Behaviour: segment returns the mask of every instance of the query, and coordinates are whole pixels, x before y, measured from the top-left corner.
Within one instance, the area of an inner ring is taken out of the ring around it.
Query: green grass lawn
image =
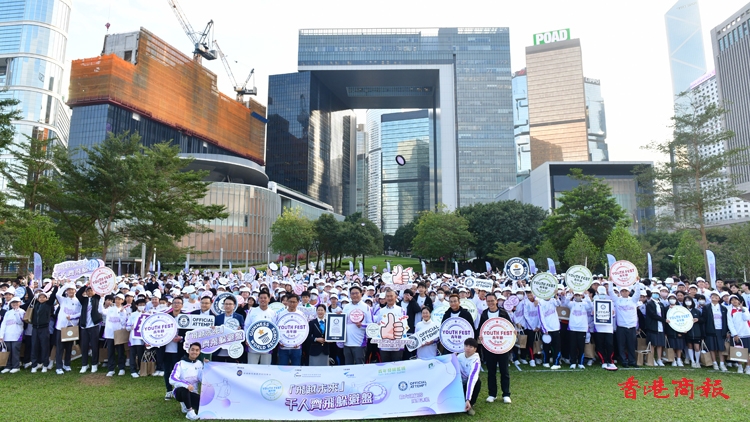
[[[377,266],[377,272],[382,272],[387,266],[385,260],[391,261],[391,266],[392,270],[396,265],[401,265],[405,268],[412,267],[415,272],[421,272],[421,265],[419,259],[413,258],[381,255],[379,256],[366,256],[364,263],[364,269],[365,273],[372,273],[372,266]],[[358,259],[346,258],[342,258],[342,265],[337,269],[340,271],[345,271],[349,269],[349,261],[353,261],[355,272],[358,272],[358,260],[361,260],[361,255]]]
[[[508,405],[498,402],[486,403],[486,374],[482,374],[482,393],[476,406],[476,415],[455,414],[404,419],[411,422],[466,421],[631,421],[662,420],[696,421],[700,420],[747,421],[750,408],[750,375],[741,375],[733,372],[723,373],[706,369],[679,369],[670,367],[655,369],[634,369],[611,372],[593,366],[581,371],[553,371],[523,367],[523,373],[511,367],[511,390],[513,403]],[[78,360],[73,365],[73,372],[58,376],[54,372],[31,374],[26,369],[16,374],[0,374],[0,392],[4,402],[0,409],[0,421],[179,421],[185,419],[175,401],[164,402],[164,382],[162,377],[149,377],[133,379],[129,375],[106,378],[106,369],[96,374],[78,375],[80,364]],[[675,394],[671,381],[686,378],[694,380],[696,389],[693,401],[685,397],[662,399],[646,396],[640,389],[636,400],[625,399],[618,384],[626,381],[631,376],[635,377],[641,386],[650,384],[661,375],[671,397]],[[707,378],[720,379],[729,399],[700,397],[700,391],[696,388]],[[264,415],[255,415],[248,408],[248,417],[263,418]]]

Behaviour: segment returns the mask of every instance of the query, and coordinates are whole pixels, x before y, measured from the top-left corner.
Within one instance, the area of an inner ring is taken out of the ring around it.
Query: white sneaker
[[[495,401],[495,397],[491,396],[488,396],[486,400],[486,402],[491,403],[493,403]]]
[[[676,360],[678,368],[679,367],[684,367],[684,365],[682,359],[678,358]]]
[[[585,369],[585,366],[581,364],[577,365],[578,369]]]
[[[54,362],[52,361],[50,361],[47,367],[48,371],[49,370],[53,369],[54,365]]]
[[[35,367],[31,369],[31,373],[37,373],[38,369],[38,367]]]
[[[10,372],[10,369],[8,368],[6,368],[1,371],[0,372],[0,373],[4,373],[2,374]]]
[[[64,370],[69,372],[70,371],[73,369],[69,366],[63,366],[63,368]]]
[[[86,373],[87,369],[88,371],[89,366],[87,365],[85,366],[83,366],[80,371],[81,374]]]
[[[96,373],[98,369],[98,365],[92,365],[91,369],[91,373]]]
[[[198,420],[199,418],[197,414],[192,409],[186,414],[186,418],[190,420]]]
[[[166,402],[167,401],[170,400],[174,398],[173,393],[172,391],[168,391],[168,393],[167,391],[164,398]]]
[[[10,372],[11,374],[16,373],[20,371],[20,368],[13,368],[15,369],[11,369]]]
[[[521,359],[519,360],[521,364],[528,364],[528,361],[524,360],[525,359]]]
[[[520,361],[519,360],[515,360],[514,362],[513,360],[513,364],[517,366],[520,365]]]
[[[747,365],[745,370],[745,374],[746,374],[750,375],[750,365]]]
[[[561,368],[560,365],[552,365],[551,368],[552,370],[556,370]]]
[[[570,363],[569,359],[565,358],[561,358],[562,362],[564,362],[566,364],[570,364]]]
[[[184,403],[180,402],[181,408],[182,413],[185,414],[188,412],[188,409]]]
[[[741,364],[737,364],[737,372],[738,374],[742,374],[743,373],[743,369]]]
[[[535,359],[536,364],[541,364],[542,362],[542,360],[540,359]]]
[[[570,369],[576,369],[576,364],[571,364],[570,367]]]
[[[657,366],[663,367],[665,366],[664,362],[660,359],[661,360],[656,361]]]
[[[619,369],[614,365],[616,364],[609,364],[607,368],[607,370],[613,371],[617,371]]]
[[[61,375],[65,374],[63,373],[65,372],[61,369],[57,369],[56,372],[56,374]]]
[[[119,370],[118,375],[119,376],[121,376],[125,375],[125,371],[124,370]]]
[[[507,404],[510,404],[511,402],[511,398],[509,397],[503,397],[503,402]]]
[[[48,372],[48,368],[46,367],[42,367],[42,371],[40,372],[44,373]]]
[[[701,368],[701,364],[697,362],[694,362],[692,365],[693,368],[699,369]]]
[[[135,373],[131,373],[131,376],[134,378],[138,378],[140,377],[139,374],[134,372]]]
[[[712,367],[715,370],[719,370],[719,367],[717,363],[715,362],[713,362]]]
[[[726,372],[728,371],[726,366],[724,362],[720,363],[720,369],[722,372]]]
[[[128,359],[127,358],[125,364],[126,368],[128,366],[130,366],[130,360]]]
[[[608,369],[608,364],[604,363],[603,362],[601,366],[602,368],[603,369]]]
[[[515,364],[515,366],[518,371],[522,371],[521,366],[520,368],[520,364],[516,363],[518,364]]]
[[[535,361],[533,360],[532,359],[529,363],[530,367],[535,367],[536,365]]]
[[[162,376],[163,376],[163,375],[162,371],[155,371],[154,374],[151,375],[155,377]]]
[[[32,362],[28,362],[22,366],[24,367],[22,368],[26,369],[30,368],[32,364]]]
[[[586,364],[588,366],[592,366],[594,362],[594,360],[593,359],[589,359]]]
[[[115,372],[113,371],[109,371],[106,375],[107,377],[111,377],[114,376]]]
[[[548,368],[550,368],[550,364],[549,363],[545,363],[544,362],[543,367]]]
[[[677,365],[677,360],[674,360],[671,365],[672,367],[676,367]]]

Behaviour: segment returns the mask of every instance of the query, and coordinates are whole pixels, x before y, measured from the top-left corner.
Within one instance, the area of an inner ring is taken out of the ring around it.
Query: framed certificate
[[[330,313],[326,315],[325,340],[327,342],[346,342],[346,314],[334,314]]]
[[[613,321],[612,316],[612,304],[613,304],[611,300],[607,300],[596,299],[594,302],[594,322],[597,324],[612,324]]]

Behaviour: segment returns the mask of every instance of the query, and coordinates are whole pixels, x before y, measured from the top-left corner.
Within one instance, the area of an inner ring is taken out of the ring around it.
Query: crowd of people
[[[596,364],[607,370],[636,366],[638,337],[655,352],[653,366],[664,366],[669,350],[674,351],[671,366],[701,368],[701,355],[710,354],[710,367],[722,371],[735,364],[738,372],[750,374],[750,362],[729,362],[724,357],[727,345],[750,348],[750,313],[745,303],[750,299],[750,285],[716,281],[710,284],[700,277],[693,281],[682,277],[639,280],[634,286],[619,288],[599,275],[585,293],[575,292],[565,286],[562,275],[555,296],[549,299],[536,298],[527,279],[511,280],[501,273],[464,274],[460,275],[411,273],[399,288],[380,274],[294,272],[290,274],[253,272],[249,274],[190,271],[171,274],[117,277],[116,291],[106,295],[96,295],[86,279],[35,280],[22,277],[1,285],[0,340],[10,357],[0,374],[15,374],[22,368],[34,373],[54,370],[59,376],[71,371],[73,345],[80,347],[81,373],[96,373],[102,361],[108,377],[127,374],[138,379],[144,352],[155,352],[155,376],[162,376],[165,384],[165,400],[177,399],[188,419],[197,419],[199,386],[204,361],[232,362],[265,365],[348,365],[430,358],[449,352],[437,341],[426,342],[413,352],[405,348],[380,348],[366,336],[367,323],[379,322],[390,314],[407,319],[405,337],[437,326],[450,317],[464,318],[475,328],[475,335],[466,339],[458,360],[466,397],[466,411],[472,415],[481,386],[478,375],[485,365],[488,377],[488,402],[494,402],[500,393],[504,403],[511,403],[509,367],[522,371],[522,365],[560,370],[563,364],[577,371]],[[186,330],[180,329],[173,341],[163,347],[152,347],[133,335],[133,327],[143,313],[165,312],[175,317],[182,313],[214,315],[216,327],[233,318],[244,329],[261,320],[275,322],[283,313],[299,313],[309,319],[309,338],[298,347],[278,347],[267,353],[257,353],[246,347],[241,357],[233,358],[223,348],[212,354],[201,353],[201,343],[194,343],[183,349]],[[505,318],[517,328],[518,342],[510,352],[498,355],[482,350],[480,327],[488,318]],[[325,342],[326,313],[348,314],[360,310],[364,316],[358,323],[346,318],[346,341],[341,343]],[[693,327],[687,333],[676,332],[670,325],[667,312],[674,307],[685,307],[693,317]],[[612,301],[612,321],[603,323],[594,319],[593,302],[598,299]],[[468,288],[465,284],[468,277],[493,281],[490,291]],[[222,312],[215,316],[212,310],[215,298],[226,291],[233,294],[224,298]],[[79,340],[66,342],[65,328],[78,326]],[[499,393],[496,377],[499,370],[501,383]],[[106,350],[106,357],[100,357],[100,350]],[[56,350],[50,357],[51,344]]]

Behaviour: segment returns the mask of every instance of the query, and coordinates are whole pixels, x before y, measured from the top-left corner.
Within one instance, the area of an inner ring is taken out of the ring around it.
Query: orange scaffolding
[[[115,104],[175,128],[189,135],[197,137],[263,165],[265,154],[265,124],[266,108],[252,99],[245,105],[218,91],[216,75],[145,29],[141,28],[135,65],[113,54],[73,61],[68,105],[73,106],[106,103]]]

